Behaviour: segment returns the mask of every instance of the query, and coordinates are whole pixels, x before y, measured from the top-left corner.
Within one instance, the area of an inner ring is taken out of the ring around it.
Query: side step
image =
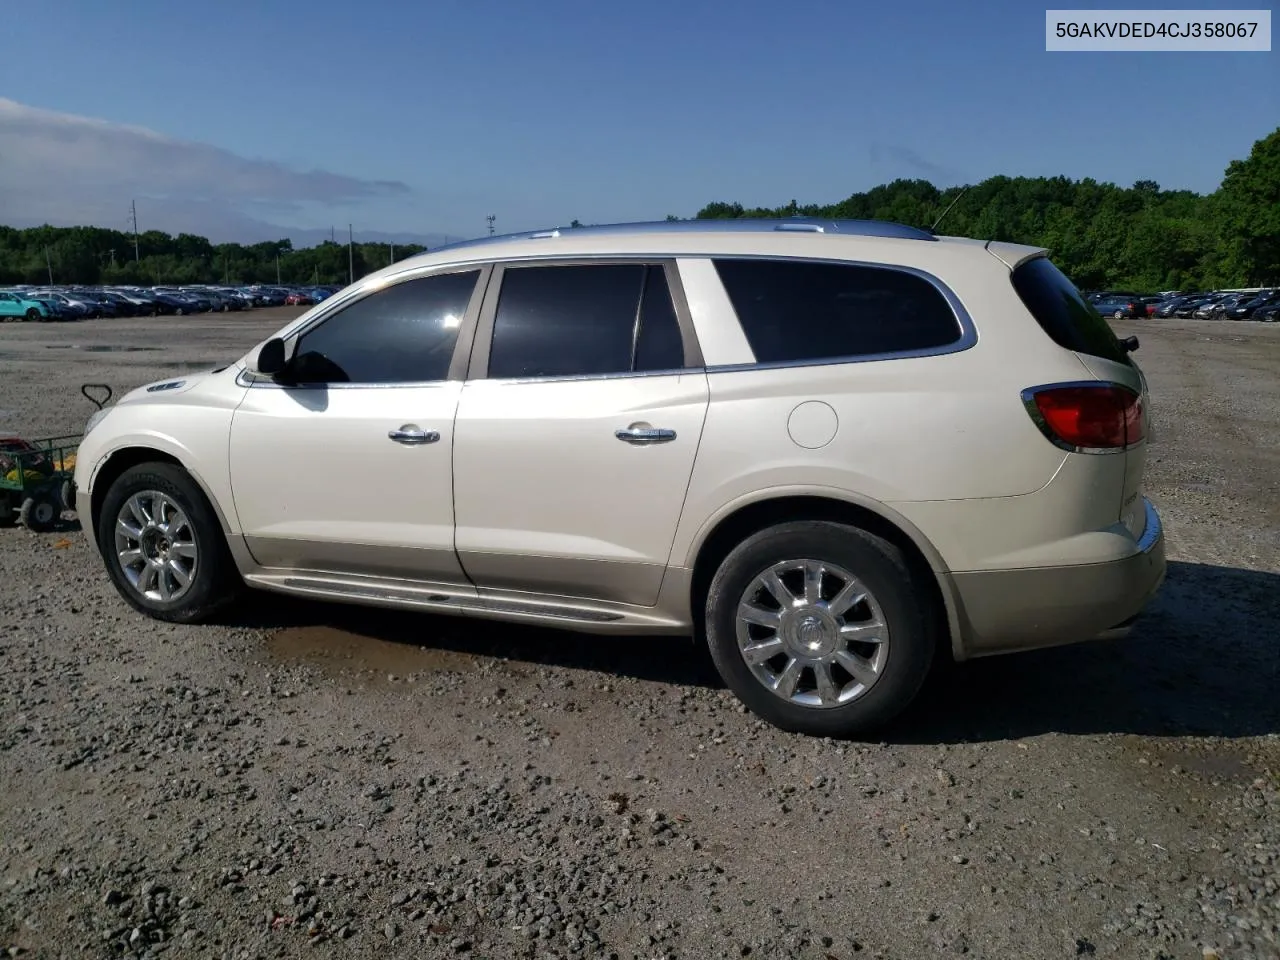
[[[684,625],[647,609],[597,602],[576,602],[510,592],[477,593],[473,588],[438,584],[422,584],[319,573],[262,571],[244,576],[247,584],[261,589],[322,599],[520,622],[593,632],[652,633],[686,633]]]

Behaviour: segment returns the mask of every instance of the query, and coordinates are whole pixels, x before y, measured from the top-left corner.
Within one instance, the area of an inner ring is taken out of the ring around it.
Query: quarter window
[[[683,342],[662,265],[635,264],[551,265],[508,267],[504,272],[496,312],[487,373],[490,378],[521,378],[615,374],[683,368],[684,360]]]
[[[397,283],[346,306],[300,338],[291,367],[292,378],[299,383],[422,383],[447,379],[460,326],[473,293],[480,271],[475,270],[424,277]]]
[[[963,331],[947,299],[932,283],[916,274],[889,268],[839,263],[744,259],[717,259],[713,261],[757,362],[804,362],[932,350],[958,342]]]

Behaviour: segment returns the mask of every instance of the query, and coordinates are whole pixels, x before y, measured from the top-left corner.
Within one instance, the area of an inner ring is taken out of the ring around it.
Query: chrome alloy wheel
[[[144,597],[152,601],[167,602],[179,599],[190,589],[196,574],[198,553],[194,530],[187,516],[174,500],[165,494],[154,490],[144,490],[130,496],[118,512],[115,528],[115,546],[118,564],[128,582]]]
[[[883,612],[871,593],[852,573],[836,565],[810,559],[777,562],[753,579],[741,596],[736,613],[736,632],[741,655],[756,678],[776,696],[803,707],[828,708],[844,705],[865,694],[878,681],[887,658],[890,639]]]

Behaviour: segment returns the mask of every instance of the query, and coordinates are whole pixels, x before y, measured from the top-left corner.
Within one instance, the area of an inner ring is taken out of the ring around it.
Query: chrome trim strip
[[[705,368],[708,373],[731,372],[760,369],[776,369],[872,362],[899,359],[911,359],[950,355],[968,350],[977,344],[979,336],[972,317],[954,292],[936,276],[922,269],[905,265],[834,257],[803,257],[761,254],[733,255],[712,255],[704,257],[711,260],[761,260],[816,263],[830,263],[896,271],[913,275],[928,282],[945,298],[959,326],[959,337],[951,343],[932,348],[818,359],[709,365]]]
[[[1124,453],[1133,449],[1145,442],[1145,430],[1143,439],[1131,444],[1115,447],[1098,448],[1094,447],[1078,447],[1065,442],[1055,434],[1043,417],[1035,400],[1036,394],[1051,389],[1090,388],[1109,387],[1123,390],[1142,400],[1141,394],[1128,385],[1120,382],[1108,380],[1077,380],[1041,384],[1021,390],[1021,399],[1024,407],[1039,430],[1054,446],[1067,452],[1087,454],[1113,454]]]
[[[682,374],[736,372],[752,370],[799,368],[945,356],[969,350],[979,342],[979,335],[971,316],[954,292],[936,276],[922,269],[894,263],[847,259],[839,256],[823,257],[768,254],[745,254],[701,253],[685,251],[668,253],[652,252],[642,253],[560,254],[549,252],[516,257],[498,257],[413,267],[385,279],[386,283],[487,265],[503,267],[547,261],[563,262],[567,266],[586,261],[663,263],[680,258],[698,259],[777,260],[792,262],[831,263],[891,270],[912,274],[931,283],[947,301],[957,320],[961,335],[953,343],[926,349],[807,360],[688,366],[671,370],[518,378],[489,378],[485,376],[467,376],[468,380],[485,379],[495,383],[561,382],[677,375]],[[428,383],[340,384],[320,385],[316,388],[359,389],[439,385],[449,381],[432,381]],[[669,269],[667,277],[684,336],[689,336],[683,312],[683,287],[679,288],[679,300]],[[250,387],[284,388],[273,381],[255,380],[246,368],[236,379],[238,385]],[[329,316],[328,312],[312,318],[288,337],[294,338]],[[474,332],[478,341],[485,335],[485,304]],[[476,349],[480,360],[487,362],[487,351],[478,343]],[[343,304],[353,298],[343,297]]]
[[[1144,554],[1150,552],[1163,535],[1162,522],[1158,513],[1152,502],[1144,496],[1143,498],[1145,518],[1145,525],[1143,533],[1137,542],[1138,551]]]
[[[280,579],[269,579],[265,582],[285,589],[301,593],[434,608],[446,608],[508,614],[582,622],[607,623],[624,619],[621,614],[581,608],[567,605],[528,603],[482,596],[461,595],[438,591],[397,590],[373,585],[358,585],[343,582],[294,576],[287,576]]]

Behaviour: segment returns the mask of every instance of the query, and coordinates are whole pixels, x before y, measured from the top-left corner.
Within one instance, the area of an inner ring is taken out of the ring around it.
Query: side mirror
[[[1136,352],[1139,348],[1139,339],[1135,336],[1130,336],[1120,341],[1121,347],[1128,353]]]
[[[270,376],[274,376],[283,372],[287,364],[284,341],[277,337],[269,340],[260,348],[255,365],[257,372]]]

